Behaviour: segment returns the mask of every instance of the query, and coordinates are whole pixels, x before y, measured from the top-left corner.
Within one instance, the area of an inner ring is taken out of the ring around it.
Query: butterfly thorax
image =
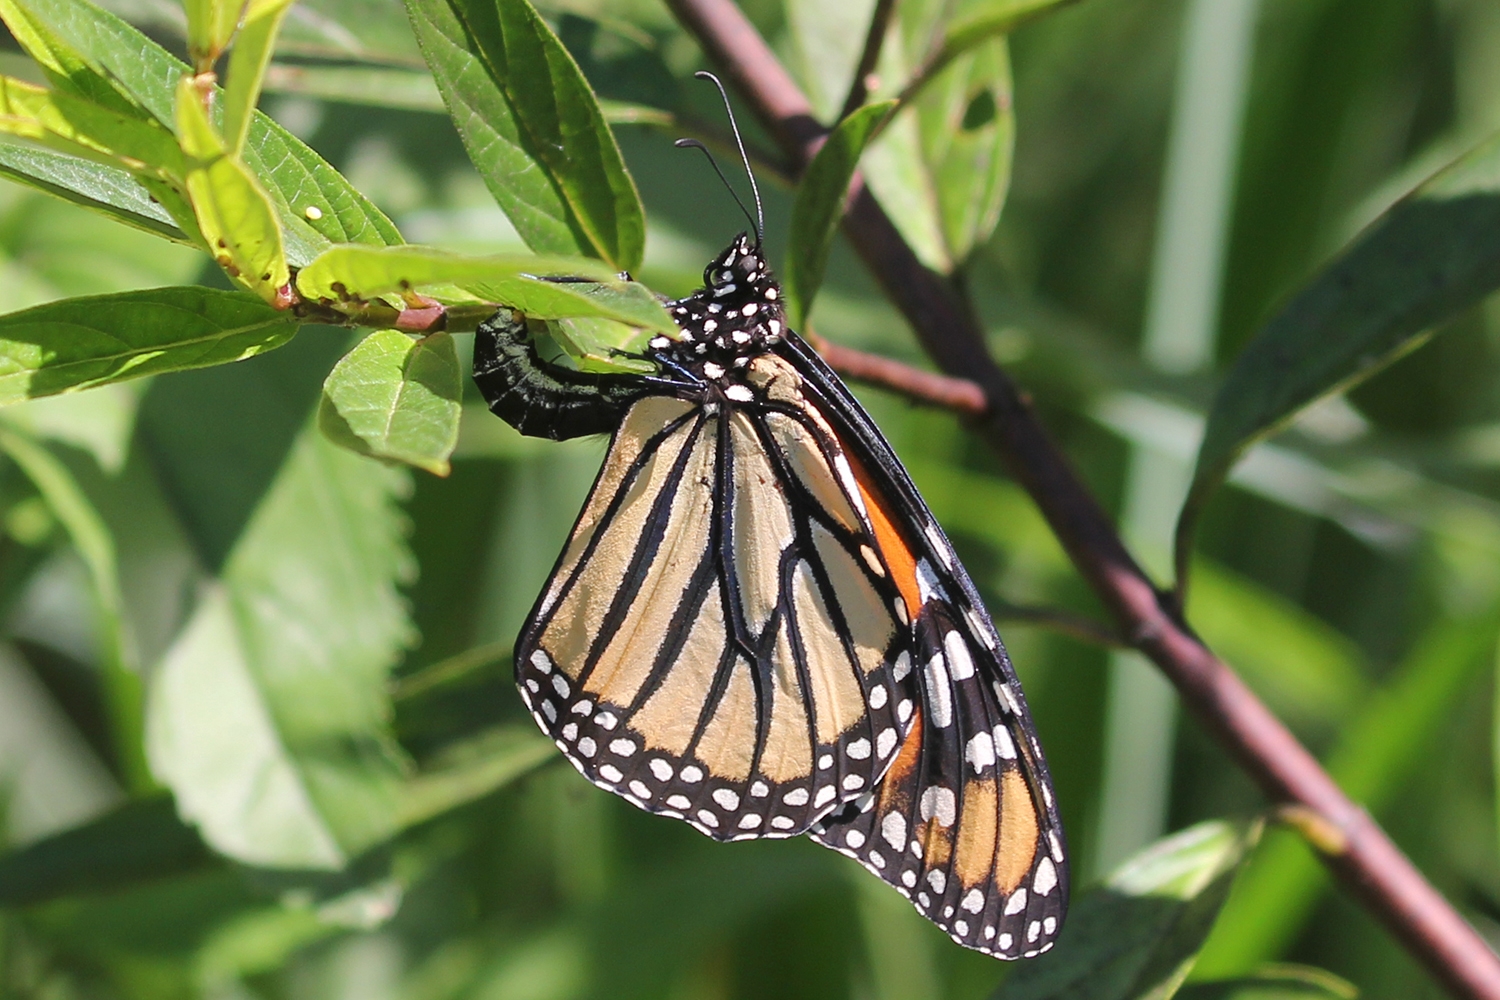
[[[650,340],[651,355],[666,367],[684,371],[724,393],[728,399],[737,400],[745,393],[745,378],[749,364],[783,339],[787,328],[780,290],[758,245],[742,233],[704,269],[704,286],[690,295],[668,303],[667,309],[681,330],[676,338],[661,336]]]

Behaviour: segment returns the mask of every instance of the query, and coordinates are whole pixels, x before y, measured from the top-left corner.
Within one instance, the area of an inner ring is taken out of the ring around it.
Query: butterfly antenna
[[[756,205],[756,214],[755,229],[758,245],[761,241],[764,227],[763,207],[757,184],[743,139],[725,88],[719,78],[713,73],[706,71],[698,71],[694,75],[698,78],[710,81],[720,93],[753,195]]]
[[[703,153],[723,184],[752,226],[756,228],[756,220],[726,177],[710,152],[703,143],[696,139],[690,138],[680,138],[673,143],[678,148],[691,148],[699,150]],[[760,232],[757,227],[756,232],[758,244],[760,241]]]

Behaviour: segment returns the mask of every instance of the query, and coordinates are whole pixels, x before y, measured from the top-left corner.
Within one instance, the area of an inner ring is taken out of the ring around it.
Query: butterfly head
[[[691,295],[668,304],[668,310],[682,331],[677,339],[661,338],[652,341],[651,347],[668,353],[676,364],[687,367],[708,381],[727,384],[738,379],[751,360],[769,350],[783,338],[787,328],[780,290],[761,251],[759,243],[743,232],[712,260],[704,272],[704,286]]]

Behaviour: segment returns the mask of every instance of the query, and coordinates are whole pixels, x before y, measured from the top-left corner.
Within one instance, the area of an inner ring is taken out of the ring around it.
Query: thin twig
[[[989,406],[981,386],[971,381],[921,370],[892,359],[842,346],[810,332],[804,335],[830,366],[849,379],[891,390],[913,401],[956,411],[970,417],[982,416]]]
[[[876,67],[895,5],[895,0],[877,0],[871,19],[859,61],[855,69],[848,93],[839,114],[840,121],[863,105],[871,88],[870,79]]]
[[[1046,606],[1014,604],[1002,601],[998,603],[990,602],[989,610],[996,621],[1012,621],[1033,624],[1096,646],[1108,649],[1128,649],[1128,644],[1106,624],[1090,617],[1063,609]]]
[[[942,370],[971,379],[981,387],[990,407],[973,425],[1004,459],[1038,505],[1073,562],[1116,620],[1120,631],[1173,681],[1185,702],[1275,803],[1301,806],[1341,835],[1340,850],[1322,855],[1333,873],[1456,997],[1500,1000],[1500,959],[1362,809],[1344,794],[1313,757],[1232,671],[1179,620],[1122,542],[1109,519],[1042,427],[1018,389],[987,353],[978,324],[961,298],[943,278],[922,265],[876,201],[856,178],[845,229],[850,241]],[[677,17],[699,40],[709,57],[735,85],[793,161],[805,165],[822,134],[807,100],[733,0],[667,0]]]

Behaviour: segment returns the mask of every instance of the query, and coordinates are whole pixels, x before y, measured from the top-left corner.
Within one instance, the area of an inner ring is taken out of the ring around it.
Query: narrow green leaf
[[[190,56],[197,72],[210,72],[234,36],[242,13],[247,5],[245,0],[184,0],[187,17],[187,39]]]
[[[212,857],[194,830],[179,821],[170,798],[159,796],[127,803],[89,822],[0,856],[0,908],[31,906],[62,897],[103,893],[200,869],[212,863]]]
[[[1072,2],[1072,0],[983,0],[965,4],[945,28],[939,59],[944,61],[954,58],[994,37],[1007,34],[1032,19]]]
[[[601,258],[618,270],[635,270],[644,252],[644,216],[636,190],[594,96],[570,54],[526,0],[406,0],[416,36],[471,157],[490,190],[529,246],[540,253],[580,253]]]
[[[407,487],[402,472],[356,457],[326,441],[309,421],[235,542],[216,582],[201,597],[191,619],[157,669],[148,698],[147,752],[155,775],[173,790],[182,813],[216,850],[243,862],[278,868],[336,868],[395,830],[404,762],[389,733],[390,704],[385,673],[413,635],[397,588],[413,574],[396,499]]]
[[[836,228],[842,215],[845,194],[865,147],[897,102],[891,100],[865,106],[855,111],[837,125],[809,165],[799,185],[793,207],[789,231],[789,249],[783,276],[783,288],[790,321],[795,328],[801,328],[820,287]]]
[[[182,176],[182,158],[171,133],[153,122],[121,114],[60,91],[51,91],[8,77],[0,77],[0,128],[10,134],[59,145],[62,151],[100,159],[135,170],[160,170],[171,176]]]
[[[524,723],[494,728],[449,748],[428,768],[404,785],[398,810],[400,827],[415,825],[488,795],[553,758],[554,746],[532,724]]]
[[[463,390],[462,375],[452,337],[442,333],[418,340],[395,329],[373,332],[339,362],[326,380],[319,412],[319,426],[332,441],[359,454],[402,462],[445,477],[450,470],[449,459],[457,442]]]
[[[427,247],[407,246],[385,249],[356,246],[333,247],[297,274],[297,288],[305,298],[317,300],[371,300],[387,294],[453,285],[488,302],[508,305],[538,319],[596,315],[648,330],[675,334],[678,328],[655,295],[639,283],[617,280],[607,267],[586,259],[516,255],[469,257]],[[597,278],[591,282],[551,282],[538,279],[541,275]]]
[[[92,66],[76,45],[43,19],[31,8],[16,0],[0,0],[0,14],[13,36],[42,69],[49,82],[57,89],[124,114],[144,118],[149,117],[148,113]]]
[[[296,65],[272,63],[267,71],[263,89],[269,92],[297,94],[336,102],[442,113],[447,111],[431,73],[398,68],[378,67],[337,67]]]
[[[1355,1000],[1359,992],[1352,984],[1325,970],[1297,965],[1270,965],[1251,975],[1235,979],[1189,984],[1176,994],[1177,1000]]]
[[[1201,508],[1249,446],[1280,429],[1306,405],[1363,381],[1385,365],[1420,345],[1433,329],[1500,286],[1500,135],[1495,135],[1431,178],[1372,224],[1343,251],[1342,255],[1315,275],[1245,347],[1226,376],[1211,407],[1189,494],[1176,529],[1179,576],[1186,565]]]
[[[260,185],[240,161],[229,153],[209,120],[201,96],[192,79],[184,77],[178,86],[177,123],[184,153],[189,159],[186,183],[199,226],[218,263],[233,278],[269,302],[275,301],[290,279],[277,213]]]
[[[181,243],[197,246],[196,241],[184,234],[172,217],[126,170],[79,157],[56,152],[6,138],[0,138],[0,175],[75,204],[91,209],[132,227]]]
[[[1351,798],[1378,815],[1422,763],[1430,759],[1430,745],[1449,719],[1457,701],[1494,648],[1500,613],[1492,609],[1474,619],[1441,621],[1420,638],[1384,687],[1374,693],[1347,725],[1326,764],[1328,772]],[[1237,885],[1205,950],[1196,974],[1213,978],[1244,975],[1261,962],[1273,958],[1294,938],[1329,885],[1328,874],[1300,836],[1288,830],[1274,830],[1269,833]]]
[[[243,359],[285,344],[296,331],[299,320],[248,295],[198,287],[177,287],[63,300],[0,317],[0,405],[161,372],[210,366]]]
[[[114,540],[105,523],[67,466],[39,443],[13,430],[0,427],[0,447],[25,473],[64,528],[89,573],[98,614],[100,643],[99,656],[107,696],[115,755],[131,788],[139,793],[154,787],[142,751],[143,717],[143,692],[140,675],[126,660],[123,607]]]
[[[39,61],[55,63],[60,69],[49,73],[56,87],[65,75],[76,92],[108,107],[107,94],[126,108],[141,108],[171,129],[175,124],[175,87],[189,67],[125,21],[85,0],[0,0],[0,13],[14,32],[17,25],[41,39],[27,49]],[[399,244],[403,240],[392,222],[314,151],[257,110],[250,123],[242,159],[266,189],[282,218],[289,261],[297,267],[308,262],[329,243]]]
[[[1168,1000],[1187,977],[1244,858],[1258,837],[1259,828],[1210,820],[1161,840],[1127,861],[1099,886],[1075,900],[1056,948],[1045,956],[1020,966],[996,995],[996,1000],[1037,1000],[1065,996],[1079,1000]]]
[[[236,37],[227,68],[227,81],[223,94],[223,133],[226,145],[231,154],[237,157],[241,154],[282,21],[293,0],[251,0],[246,5],[244,22]]]

